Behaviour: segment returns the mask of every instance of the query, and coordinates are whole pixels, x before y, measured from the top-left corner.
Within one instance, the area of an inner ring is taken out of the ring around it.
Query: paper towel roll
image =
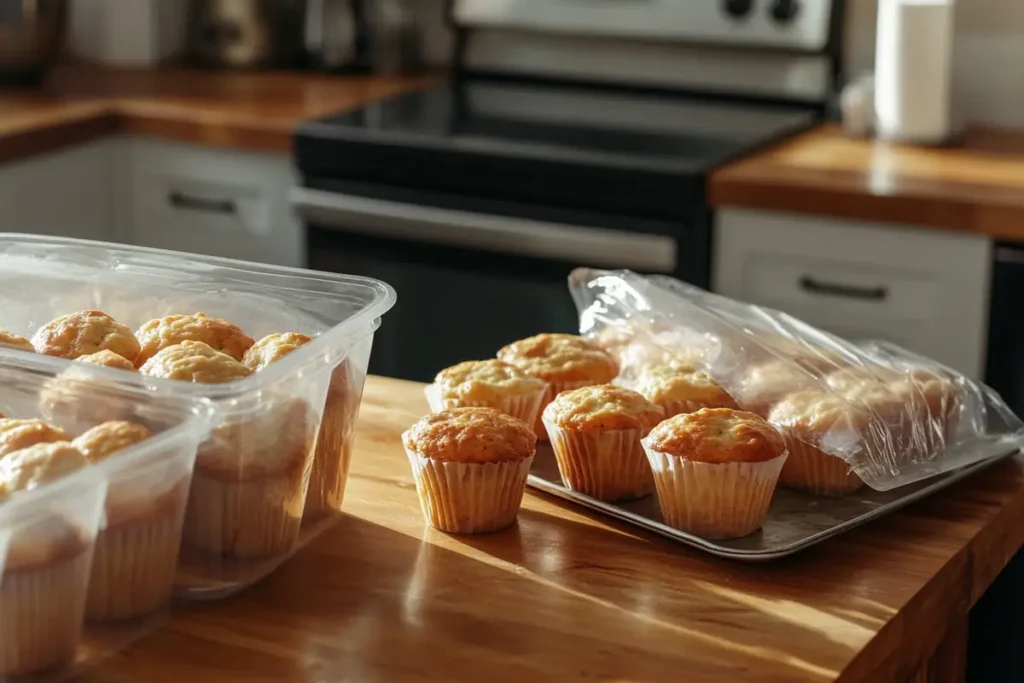
[[[954,11],[955,0],[879,0],[876,42],[875,96],[876,132],[881,138],[925,144],[943,142],[952,134],[950,91],[951,79]]]

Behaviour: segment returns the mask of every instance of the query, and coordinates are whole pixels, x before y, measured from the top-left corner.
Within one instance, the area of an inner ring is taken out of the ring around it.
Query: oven
[[[390,283],[400,295],[397,304],[375,336],[370,373],[429,382],[439,369],[467,359],[491,358],[503,344],[541,332],[577,332],[579,319],[567,288],[567,275],[576,266],[627,268],[646,273],[666,273],[706,287],[708,276],[710,217],[706,215],[660,219],[564,209],[507,201],[401,189],[364,183],[310,178],[292,193],[292,205],[306,224],[309,268],[370,276]]]

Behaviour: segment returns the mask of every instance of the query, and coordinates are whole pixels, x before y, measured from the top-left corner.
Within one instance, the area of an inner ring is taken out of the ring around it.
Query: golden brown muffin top
[[[229,382],[246,378],[253,373],[250,369],[230,356],[215,350],[205,343],[196,341],[185,341],[163,348],[143,364],[139,371],[144,375],[175,380],[212,384]]]
[[[71,437],[63,430],[38,419],[21,419],[5,418],[0,420],[0,458],[12,452],[42,443],[70,441]]]
[[[240,327],[223,319],[207,317],[204,313],[200,312],[193,315],[173,315],[151,320],[143,324],[135,334],[141,345],[141,352],[137,362],[140,366],[162,349],[187,341],[196,341],[205,343],[215,350],[223,353],[240,362],[246,351],[254,344],[254,340],[244,333]]]
[[[647,368],[640,377],[634,389],[656,404],[673,401],[691,401],[703,404],[703,407],[739,408],[732,397],[705,372],[680,364],[674,365],[660,365]]]
[[[817,388],[817,381],[800,368],[788,362],[777,360],[749,367],[738,382],[734,396],[740,404],[758,412],[764,409],[769,409],[777,400],[790,393],[801,390]]]
[[[0,330],[0,346],[26,351],[34,352],[35,350],[32,344],[28,339],[5,330]]]
[[[116,452],[149,438],[153,436],[152,431],[143,425],[126,421],[109,421],[93,427],[73,440],[72,444],[86,457],[89,462],[95,463]]]
[[[472,407],[453,409],[427,415],[411,426],[403,435],[403,442],[406,448],[433,460],[468,463],[483,463],[522,460],[535,455],[537,437],[530,427],[521,421],[492,408]]]
[[[114,318],[99,310],[84,310],[59,317],[40,328],[32,338],[32,343],[36,351],[43,354],[73,359],[107,349],[133,362],[138,359],[140,347],[138,342],[128,327],[118,322]]]
[[[105,349],[98,352],[81,356],[74,361],[107,367],[133,371],[136,369],[134,364],[124,357],[108,349]]]
[[[662,408],[650,402],[641,393],[613,385],[596,385],[562,392],[544,410],[543,419],[563,428],[577,430],[603,430],[636,429],[648,430],[663,419],[664,413]]]
[[[682,414],[668,419],[654,428],[646,440],[647,446],[653,450],[684,458],[696,462],[717,463],[748,462],[752,463],[769,461],[783,454],[786,450],[783,438],[775,428],[762,418],[753,413],[725,408],[705,408],[695,412]]]
[[[544,381],[526,373],[513,365],[497,359],[478,361],[466,361],[442,370],[435,377],[434,384],[439,387],[443,398],[490,403],[501,400],[505,397],[535,394],[544,390],[547,385]]]
[[[770,422],[781,429],[785,429],[798,439],[812,443],[829,432],[838,431],[864,432],[876,416],[891,417],[902,414],[902,403],[881,385],[860,384],[841,394],[817,389],[796,392],[785,397],[774,406],[768,418]]]
[[[21,491],[28,491],[72,473],[87,464],[85,457],[69,441],[40,443],[8,453],[0,459],[0,490],[9,495]]]
[[[269,334],[256,342],[245,352],[241,362],[255,372],[277,361],[313,340],[310,336],[295,332]]]
[[[618,374],[618,367],[614,359],[607,353],[581,337],[574,335],[545,333],[512,343],[500,349],[497,355],[499,359],[516,366],[529,374],[546,381],[571,382],[584,381],[602,384],[611,381]]]

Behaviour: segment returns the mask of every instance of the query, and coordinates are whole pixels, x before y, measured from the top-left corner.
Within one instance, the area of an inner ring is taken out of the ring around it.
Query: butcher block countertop
[[[118,70],[73,65],[57,67],[49,76],[43,88],[0,90],[0,161],[8,161],[72,145],[117,132],[142,134],[185,142],[258,151],[289,153],[293,130],[302,121],[350,109],[405,91],[424,87],[434,79],[427,77],[402,77],[340,76],[298,72],[234,73],[188,69]]]
[[[906,146],[879,141],[846,138],[838,125],[828,124],[716,171],[710,180],[709,197],[715,207],[737,207],[823,215],[882,222],[889,222],[973,232],[999,239],[1024,240],[1024,133],[973,127],[947,146],[934,148]]]
[[[927,500],[792,557],[768,564],[748,565],[715,558],[528,490],[517,527],[492,535],[456,537],[426,529],[399,434],[427,410],[420,384],[370,377],[365,392],[343,518],[263,583],[224,601],[179,606],[170,625],[84,676],[84,682],[135,680],[156,683],[394,681],[708,681],[913,683],[962,681],[967,611],[1024,539],[1024,459],[1006,460]]]

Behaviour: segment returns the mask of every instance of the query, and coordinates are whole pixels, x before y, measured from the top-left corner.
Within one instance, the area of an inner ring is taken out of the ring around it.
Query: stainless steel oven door
[[[670,225],[637,220],[643,231],[411,203],[332,190],[296,188],[291,195],[292,204],[307,226],[308,262],[312,269],[372,276],[390,283],[398,292],[398,303],[378,332],[370,368],[372,373],[429,382],[439,369],[464,360],[490,358],[505,343],[543,331],[576,331],[578,319],[565,282],[572,268],[582,265],[664,273],[677,273],[679,245]]]

